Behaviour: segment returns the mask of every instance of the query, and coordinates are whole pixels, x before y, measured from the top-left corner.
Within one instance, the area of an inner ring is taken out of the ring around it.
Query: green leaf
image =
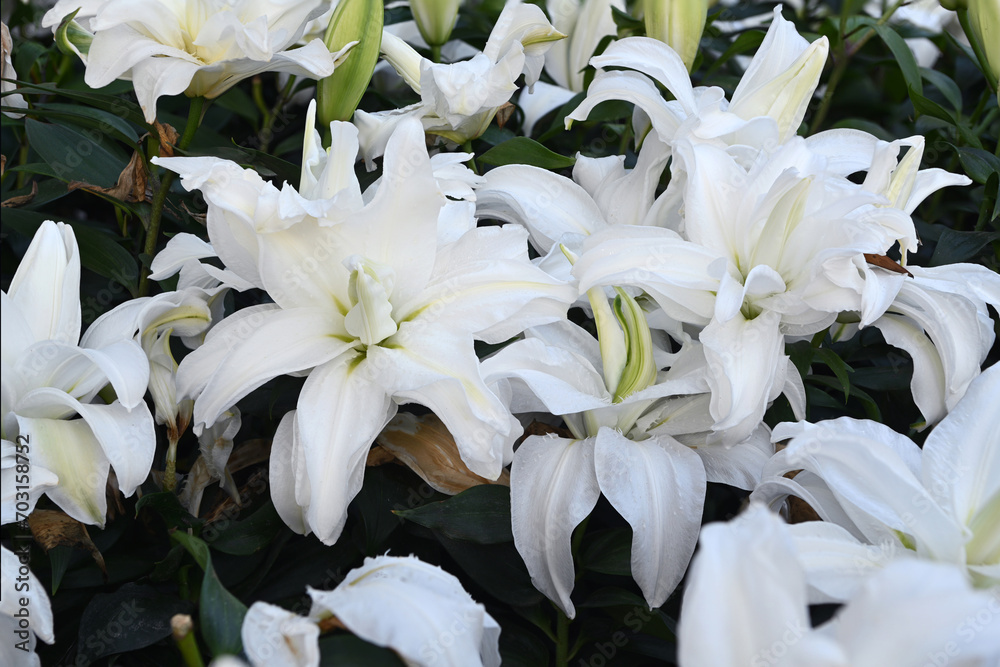
[[[201,539],[188,534],[183,531],[174,531],[170,533],[170,538],[177,542],[189,552],[203,570],[205,570],[210,562],[210,553],[208,545]]]
[[[49,557],[52,575],[51,589],[50,593],[53,597],[57,592],[74,554],[74,550],[71,546],[58,545],[48,550],[47,554]]]
[[[939,90],[948,102],[953,106],[955,110],[960,112],[962,108],[962,96],[961,91],[957,84],[948,76],[936,70],[925,68],[920,68],[921,76]]]
[[[31,111],[33,115],[45,116],[57,119],[66,119],[87,127],[95,128],[103,133],[116,135],[116,139],[133,144],[138,142],[139,136],[132,125],[118,115],[103,110],[76,104],[50,102],[36,104]]]
[[[473,487],[444,501],[426,504],[415,509],[395,511],[398,516],[431,529],[451,539],[466,540],[482,544],[491,544],[512,541],[509,486],[485,484]]]
[[[272,502],[269,500],[245,520],[231,523],[223,530],[216,532],[214,523],[207,526],[201,536],[214,550],[233,555],[249,555],[269,546],[284,525],[277,513]]]
[[[612,6],[612,18],[618,30],[618,37],[622,37],[636,34],[641,35],[645,34],[645,24],[641,19],[637,19],[617,7]]]
[[[117,95],[90,90],[85,92],[66,88],[61,88],[53,84],[36,84],[29,81],[22,81],[17,81],[18,87],[28,89],[26,92],[33,90],[51,95],[62,96],[89,106],[102,109],[140,126],[146,126],[143,114],[137,104]],[[115,85],[110,83],[109,87]]]
[[[766,33],[756,30],[741,33],[733,42],[729,48],[710,65],[706,73],[710,74],[718,69],[729,60],[733,57],[747,52],[760,46]]]
[[[202,635],[211,650],[214,657],[224,654],[239,654],[242,649],[241,630],[243,620],[248,608],[221,584],[212,566],[211,557],[208,545],[201,539],[180,531],[173,531],[170,537],[184,546],[195,559],[204,571],[199,599],[199,616]]]
[[[872,26],[893,54],[901,70],[907,86],[910,90],[922,95],[922,80],[919,67],[913,54],[902,37],[890,25],[877,23],[873,21]]]
[[[820,348],[815,350],[815,357],[826,365],[832,371],[839,382],[844,395],[845,401],[849,398],[851,389],[849,373],[854,372],[852,368],[832,350],[828,348]]]
[[[80,617],[78,640],[78,652],[74,665],[84,667],[105,656],[137,650],[155,644],[171,635],[170,619],[177,613],[190,613],[192,606],[190,602],[161,593],[153,587],[129,582],[112,593],[94,595]]]
[[[143,495],[136,504],[136,516],[142,508],[147,508],[159,514],[170,528],[181,527],[185,528],[201,524],[199,520],[191,516],[189,512],[182,506],[173,492],[167,491],[148,493]]]
[[[914,106],[914,108],[919,114],[929,116],[943,120],[952,125],[958,124],[954,114],[937,103],[910,89],[909,93],[910,99]]]
[[[222,585],[209,561],[203,580],[199,600],[199,613],[201,632],[214,657],[225,654],[238,655],[242,649],[241,631],[243,620],[247,612],[247,607]]]
[[[587,546],[582,552],[580,557],[581,565],[584,569],[605,574],[631,576],[631,546],[632,534],[629,528],[613,528],[595,532],[592,536],[588,535],[586,542]]]
[[[477,158],[480,162],[497,166],[512,164],[526,164],[547,169],[559,169],[571,167],[575,164],[575,158],[568,157],[557,154],[536,141],[527,137],[515,137],[486,151]]]
[[[68,181],[78,180],[104,187],[114,186],[129,159],[108,149],[106,142],[102,142],[103,135],[95,130],[83,130],[64,125],[44,123],[29,118],[24,122],[29,145],[48,164],[52,167],[59,178]]]
[[[969,147],[956,147],[963,169],[969,177],[977,183],[985,185],[991,174],[1000,172],[1000,158],[982,149]]]
[[[535,604],[544,598],[532,584],[524,563],[512,542],[490,545],[484,545],[462,540],[453,540],[441,535],[435,535],[448,553],[471,578],[488,593],[506,604],[523,607]]]
[[[117,281],[134,292],[138,272],[136,261],[128,251],[121,247],[115,239],[108,235],[79,222],[62,220],[73,228],[80,250],[82,266],[100,275]],[[4,225],[31,239],[39,226],[46,220],[62,221],[60,218],[28,210],[7,208],[2,215]]]
[[[403,663],[400,659],[392,650],[374,645],[356,636],[348,634],[338,634],[333,636],[323,638],[319,641],[320,667],[403,667]]]
[[[948,228],[944,228],[938,241],[933,255],[930,261],[930,266],[938,266],[963,262],[972,258],[987,245],[1000,239],[1000,232],[989,232],[981,231],[959,232]]]

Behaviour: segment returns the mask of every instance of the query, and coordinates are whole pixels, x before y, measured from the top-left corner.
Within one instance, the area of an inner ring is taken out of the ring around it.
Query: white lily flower
[[[828,41],[824,36],[810,44],[796,32],[793,24],[781,17],[780,6],[774,9],[774,19],[762,43],[728,104],[719,88],[693,88],[683,59],[665,43],[649,38],[627,38],[611,44],[602,55],[590,60],[595,67],[626,67],[637,72],[599,71],[589,89],[587,98],[567,119],[567,126],[574,120],[585,120],[593,108],[603,101],[617,99],[632,102],[646,113],[660,140],[670,145],[679,132],[727,146],[746,145],[763,150],[769,143],[780,144],[796,134],[819,80],[828,52]],[[674,95],[675,100],[666,102],[652,81],[657,80]]]
[[[789,526],[757,504],[732,521],[707,525],[701,532],[700,548],[693,561],[685,591],[679,628],[679,664],[683,667],[715,667],[721,665],[770,665],[776,667],[872,667],[889,664],[899,667],[923,667],[929,664],[950,664],[952,657],[961,656],[961,665],[988,667],[1000,659],[1000,645],[996,640],[1000,626],[1000,599],[995,594],[972,590],[956,570],[943,564],[914,561],[898,562],[866,581],[829,622],[815,629],[810,627],[805,579]]]
[[[224,296],[225,289],[205,290],[194,286],[181,291],[167,292],[151,297],[136,298],[99,317],[81,340],[81,346],[98,348],[124,340],[135,339],[149,360],[149,390],[153,399],[156,422],[167,425],[174,441],[186,429],[190,420],[192,406],[189,400],[178,400],[176,389],[176,376],[177,364],[170,350],[169,338],[174,334],[188,341],[199,340],[212,323],[212,313],[209,303],[213,298]]]
[[[498,108],[508,101],[517,88],[515,81],[524,73],[526,85],[530,86],[539,78],[545,53],[553,42],[564,37],[549,23],[541,9],[533,5],[516,2],[505,6],[482,52],[465,61],[448,64],[438,64],[422,57],[401,39],[387,31],[383,31],[382,54],[410,87],[421,96],[421,102],[401,109],[372,113],[356,111],[354,121],[359,130],[362,150],[367,163],[383,154],[387,140],[398,124],[409,118],[420,119],[426,132],[458,144],[480,136],[492,120]]]
[[[0,658],[7,667],[41,667],[40,659],[34,652],[38,638],[51,645],[54,641],[53,616],[49,599],[42,584],[28,568],[29,552],[25,543],[17,554],[0,545],[0,629],[5,639],[0,650]]]
[[[479,217],[521,224],[529,231],[532,246],[546,258],[539,264],[550,274],[569,280],[571,266],[560,246],[564,246],[573,255],[580,253],[586,237],[614,225],[657,225],[660,199],[655,198],[656,189],[669,157],[669,150],[653,136],[643,144],[634,168],[626,169],[624,156],[591,158],[578,154],[572,180],[548,170],[528,165],[505,165],[489,170],[476,190],[476,210]]]
[[[295,411],[285,416],[276,434],[271,459],[272,494],[281,517],[299,532],[314,531],[326,544],[336,541],[346,519],[346,506],[361,487],[366,451],[401,403],[416,401],[433,409],[452,432],[467,466],[485,478],[496,479],[520,430],[515,420],[481,380],[473,339],[500,343],[528,327],[562,318],[576,291],[531,265],[526,254],[526,232],[516,227],[468,229],[455,240],[439,243],[440,217],[447,201],[436,182],[418,122],[403,124],[388,145],[383,180],[366,203],[352,170],[327,168],[321,185],[326,199],[312,201],[325,217],[268,215],[257,218],[245,209],[212,227],[214,196],[228,197],[210,188],[209,235],[228,265],[213,230],[221,228],[224,239],[241,238],[237,260],[252,259],[247,248],[257,248],[249,266],[275,303],[244,309],[222,321],[209,333],[204,344],[181,362],[178,380],[182,395],[196,397],[194,420],[199,429],[214,423],[227,408],[272,377],[287,373],[309,374]],[[351,164],[359,149],[351,124],[332,123],[334,142],[329,165]],[[218,161],[201,173],[184,172],[184,184],[208,182],[213,170],[234,171]],[[186,170],[195,162],[177,158],[157,161],[165,167]]]
[[[784,335],[809,335],[827,328],[842,310],[858,310],[868,322],[882,314],[900,287],[902,276],[868,266],[863,254],[884,254],[900,237],[915,245],[912,219],[900,210],[879,205],[886,200],[840,177],[829,176],[826,158],[811,151],[803,139],[794,139],[749,164],[749,171],[722,148],[702,143],[678,142],[676,157],[688,175],[684,196],[684,238],[669,229],[621,226],[590,236],[573,271],[583,292],[597,285],[627,285],[644,289],[673,320],[706,327],[700,334],[709,368],[714,429],[742,441],[760,424],[768,403],[784,390],[791,370],[784,352]]]
[[[352,45],[332,54],[319,38],[300,48],[294,48],[309,22],[326,9],[319,0],[298,0],[287,2],[268,0],[211,0],[207,3],[190,0],[154,0],[146,3],[133,0],[108,0],[98,6],[88,5],[89,25],[93,35],[89,46],[76,45],[87,66],[85,81],[93,88],[104,87],[116,79],[132,80],[147,122],[156,120],[156,100],[161,96],[184,94],[194,97],[216,98],[241,80],[262,72],[277,71],[317,79],[329,76]],[[77,0],[62,0],[45,15],[43,26],[56,26],[82,3]]]
[[[914,366],[911,388],[914,400],[924,417],[924,427],[938,422],[962,399],[970,383],[978,376],[995,339],[993,324],[987,304],[1000,308],[1000,276],[984,267],[971,264],[954,264],[936,267],[908,267],[914,278],[905,280],[899,292],[882,316],[872,322],[889,344],[904,350],[911,356]],[[853,328],[848,326],[839,335],[846,338]]]
[[[774,440],[792,439],[788,446],[773,457],[752,497],[776,507],[790,494],[807,501],[827,523],[805,523],[794,526],[815,601],[842,600],[851,596],[866,574],[889,561],[908,556],[946,562],[961,569],[972,582],[984,587],[1000,585],[1000,442],[1000,418],[995,408],[1000,389],[1000,367],[993,366],[973,381],[964,397],[929,435],[922,450],[907,438],[882,425],[844,417],[817,423],[780,424],[773,432]],[[793,470],[802,470],[792,478],[783,476]]]
[[[574,528],[589,515],[602,493],[633,527],[631,570],[651,609],[660,606],[680,582],[697,541],[707,480],[753,487],[773,449],[766,443],[768,430],[762,425],[756,437],[731,448],[709,445],[701,432],[711,427],[707,400],[695,404],[689,399],[708,390],[704,357],[696,342],[671,357],[671,371],[657,375],[649,329],[634,299],[619,291],[613,314],[599,289],[591,297],[601,344],[567,321],[528,330],[526,340],[516,341],[482,363],[488,382],[504,383],[514,412],[542,411],[562,416],[574,438],[530,436],[516,449],[511,470],[511,509],[514,540],[535,585],[571,618],[576,614],[570,597],[575,579],[570,540]],[[682,442],[678,437],[694,434],[694,441]]]
[[[414,557],[385,556],[366,558],[364,565],[349,572],[345,580],[330,592],[307,588],[313,607],[306,618],[267,603],[256,602],[248,610],[242,629],[244,649],[253,667],[278,664],[299,667],[318,667],[320,660],[318,645],[318,623],[333,616],[351,632],[371,643],[392,649],[409,665],[417,667],[492,667],[501,665],[498,644],[500,626],[464,589],[457,578],[438,567],[425,563]]]
[[[3,318],[2,355],[2,430],[3,524],[18,520],[31,511],[41,494],[46,494],[69,515],[81,522],[104,527],[106,508],[105,490],[110,469],[114,468],[118,485],[125,496],[131,496],[149,473],[155,450],[154,420],[143,400],[149,376],[149,364],[140,346],[125,333],[103,330],[106,325],[93,325],[86,336],[111,341],[104,345],[78,344],[81,324],[79,250],[71,227],[47,220],[40,226],[12,280],[9,293],[2,293]],[[26,509],[15,505],[15,484],[23,465],[30,465],[30,486]],[[97,398],[109,383],[116,397],[110,404]]]
[[[539,80],[533,86],[523,89],[517,100],[524,113],[523,131],[529,137],[538,119],[569,101],[578,93],[584,91],[584,69],[601,41],[607,36],[615,36],[617,31],[612,12],[612,7],[625,11],[623,0],[547,0],[546,8],[555,29],[568,36],[564,40],[554,43],[545,55],[544,71],[553,79],[554,85]]]

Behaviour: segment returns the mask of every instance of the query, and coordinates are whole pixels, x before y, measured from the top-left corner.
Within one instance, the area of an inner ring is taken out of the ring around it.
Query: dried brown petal
[[[438,417],[432,414],[419,417],[401,412],[391,421],[378,438],[379,445],[409,467],[437,491],[452,495],[481,484],[501,484],[509,486],[509,475],[505,469],[496,481],[489,480],[473,473],[462,460],[453,437]]]
[[[106,566],[102,555],[91,539],[85,525],[60,511],[48,510],[35,510],[29,515],[28,520],[29,527],[36,541],[47,551],[57,546],[68,546],[82,549],[89,552],[102,572],[106,582],[108,578]]]
[[[913,277],[910,272],[895,261],[884,255],[879,255],[864,253],[864,258],[868,263],[893,272],[907,275]]]

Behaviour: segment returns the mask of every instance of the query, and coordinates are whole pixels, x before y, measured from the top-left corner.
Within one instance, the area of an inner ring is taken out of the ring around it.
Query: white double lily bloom
[[[284,416],[274,438],[270,477],[272,496],[282,519],[300,533],[314,532],[326,544],[337,540],[346,519],[347,505],[361,487],[367,450],[401,403],[418,402],[434,410],[454,436],[464,462],[477,474],[495,480],[509,456],[521,426],[483,381],[473,341],[502,342],[528,327],[561,319],[576,290],[531,265],[527,257],[526,232],[518,226],[477,228],[468,202],[448,202],[444,189],[464,190],[451,164],[440,165],[450,177],[438,183],[419,122],[402,123],[387,145],[384,173],[380,181],[363,194],[353,169],[358,150],[356,129],[348,123],[332,123],[333,148],[311,160],[309,145],[303,167],[303,196],[288,185],[281,191],[234,164],[211,158],[171,158],[156,162],[179,172],[186,188],[200,187],[209,203],[208,226],[211,243],[229,269],[266,291],[275,302],[244,309],[221,321],[180,365],[178,380],[181,395],[195,397],[194,422],[199,429],[214,423],[238,400],[275,376],[291,373],[308,376],[295,410]],[[320,139],[310,125],[306,133],[316,147]],[[453,218],[462,209],[467,213],[463,225]]]
[[[82,522],[103,527],[106,516],[106,488],[110,469],[114,470],[120,490],[129,497],[146,478],[152,464],[156,443],[153,418],[143,399],[149,377],[149,363],[141,347],[130,338],[130,332],[115,331],[113,323],[94,324],[80,344],[81,319],[79,250],[71,227],[47,220],[40,226],[12,280],[9,293],[2,293],[2,430],[3,524],[16,520],[15,510],[27,515],[43,493],[70,516]],[[14,502],[23,500],[21,484],[28,483],[26,510]],[[93,347],[87,340],[110,341]]]
[[[969,667],[988,667],[1000,661],[1000,592],[974,591],[956,570],[943,564],[918,561],[897,562],[866,581],[843,605],[832,620],[814,629],[810,625],[805,575],[788,525],[759,505],[753,505],[733,522],[708,524],[701,532],[699,551],[694,558],[685,590],[678,634],[679,664],[683,667],[753,666],[790,667],[923,667],[927,665],[959,664]]]
[[[242,628],[244,651],[254,667],[279,664],[290,667],[318,667],[320,660],[318,623],[333,617],[352,633],[374,644],[392,649],[409,665],[420,667],[494,667],[501,665],[498,644],[500,625],[464,589],[458,579],[444,570],[413,557],[385,556],[366,559],[364,564],[348,573],[344,581],[331,591],[306,589],[312,600],[309,616],[304,617],[263,601],[254,603],[247,612]]]
[[[761,482],[751,497],[773,506],[780,506],[790,494],[801,498],[817,511],[823,521],[801,523],[790,527],[807,573],[813,602],[838,601],[848,598],[871,572],[896,559],[911,557],[946,562],[978,586],[1000,586],[1000,416],[996,410],[1000,387],[1000,366],[994,366],[980,374],[954,409],[931,432],[922,448],[882,424],[843,417],[814,424],[804,422],[780,424],[772,433],[775,441],[791,438],[791,442],[768,463]]]
[[[746,489],[754,487],[771,452],[768,427],[760,425],[751,437],[733,447],[709,444],[707,434],[713,422],[708,413],[706,366],[700,345],[693,342],[672,356],[655,349],[644,314],[634,299],[620,289],[612,308],[599,288],[590,294],[601,344],[580,328],[565,321],[531,329],[524,340],[514,342],[482,363],[488,381],[498,384],[498,393],[509,395],[514,413],[545,412],[561,416],[574,437],[530,436],[515,451],[511,471],[511,509],[514,540],[536,587],[573,618],[575,611],[570,595],[576,580],[570,538],[575,527],[590,514],[602,493],[632,527],[631,570],[651,609],[660,606],[680,582],[697,541],[707,481],[727,483]],[[656,368],[667,365],[671,369],[659,373]]]
[[[359,129],[362,151],[367,163],[383,154],[388,139],[397,125],[407,118],[418,118],[426,131],[458,144],[479,137],[486,129],[500,107],[508,101],[517,88],[516,82],[523,72],[528,87],[538,80],[543,64],[543,57],[554,41],[562,39],[564,35],[556,30],[537,6],[515,2],[505,5],[482,52],[465,61],[447,64],[435,63],[422,57],[408,44],[387,30],[383,32],[381,48],[383,56],[411,88],[421,96],[421,101],[400,109],[370,113],[358,110],[353,121]]]
[[[100,88],[117,79],[131,80],[147,122],[156,120],[156,100],[161,96],[184,94],[194,97],[216,98],[241,80],[263,72],[276,71],[317,79],[329,76],[354,43],[332,54],[318,38],[301,47],[294,48],[311,20],[325,11],[327,5],[319,0],[291,0],[279,2],[272,0],[155,0],[150,1],[114,0],[83,2],[79,0],[60,0],[43,18],[43,27],[55,27],[82,4],[78,18],[89,18],[71,34],[72,45],[87,65],[85,80],[91,88]]]
[[[689,179],[684,194],[684,237],[667,228],[616,226],[587,238],[582,255],[573,269],[583,291],[598,285],[627,285],[645,290],[673,320],[703,327],[699,335],[708,362],[714,429],[737,441],[749,436],[761,420],[768,403],[788,387],[796,371],[784,353],[784,335],[809,335],[826,329],[842,311],[861,311],[870,321],[882,314],[899,289],[903,277],[868,265],[863,254],[884,254],[900,238],[916,244],[911,219],[902,211],[884,205],[885,199],[827,171],[829,162],[796,137],[771,154],[761,153],[747,171],[724,149],[708,144],[678,143],[675,159],[683,162]]]
[[[970,384],[979,374],[995,339],[994,324],[989,313],[988,304],[1000,309],[1000,275],[980,265],[962,263],[928,268],[909,266],[913,278],[904,280],[898,293],[883,315],[870,324],[880,330],[886,342],[907,352],[913,360],[914,369],[911,381],[911,391],[915,402],[924,417],[924,426],[938,422],[961,400]],[[836,330],[839,338],[848,338],[854,327],[847,326]]]

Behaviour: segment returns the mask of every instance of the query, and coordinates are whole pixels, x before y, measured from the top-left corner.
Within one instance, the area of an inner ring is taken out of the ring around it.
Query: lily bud
[[[645,315],[635,299],[620,288],[614,288],[617,293],[613,307],[615,315],[624,333],[626,352],[626,361],[617,387],[614,392],[614,402],[619,402],[631,395],[648,387],[656,381],[657,369],[655,364],[650,330]]]
[[[349,121],[369,84],[379,55],[384,17],[383,0],[341,0],[334,11],[324,38],[325,46],[334,53],[354,43],[347,59],[329,76],[319,81],[317,88],[318,111],[321,127],[328,127],[331,121]]]
[[[65,17],[56,30],[54,35],[56,44],[60,51],[66,54],[75,54],[86,62],[86,57],[89,53],[90,47],[95,36],[74,20],[80,9],[78,9],[71,14]]]
[[[610,393],[615,394],[626,366],[628,357],[628,336],[619,325],[620,321],[608,301],[603,287],[598,286],[587,290],[587,296],[593,312],[599,343],[602,360],[605,385]],[[560,249],[572,266],[580,258],[564,245],[560,243]]]
[[[678,52],[690,73],[697,54],[700,41],[706,23],[708,0],[644,0],[644,19],[647,36],[663,42]]]
[[[973,31],[984,51],[987,65],[992,74],[994,79],[1000,79],[1000,29],[1000,0],[968,0],[968,14]],[[1000,101],[1000,89],[995,91]]]
[[[428,44],[433,47],[439,47],[447,42],[455,25],[462,0],[411,0],[410,7],[414,18],[421,35]]]

